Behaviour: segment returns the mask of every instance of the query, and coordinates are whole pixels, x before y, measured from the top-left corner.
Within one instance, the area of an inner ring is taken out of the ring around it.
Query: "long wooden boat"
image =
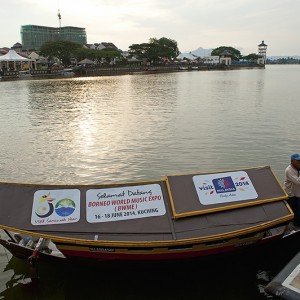
[[[286,201],[287,195],[270,167],[264,166],[254,168],[183,175],[168,176],[158,181],[108,185],[57,185],[6,183],[0,183],[0,228],[5,232],[0,239],[0,243],[15,256],[27,258],[34,252],[38,252],[45,256],[59,254],[64,259],[81,259],[107,261],[162,260],[192,258],[228,252],[281,239],[287,232],[289,223],[294,216]],[[56,248],[52,254],[48,244],[43,247],[41,240],[51,241]]]

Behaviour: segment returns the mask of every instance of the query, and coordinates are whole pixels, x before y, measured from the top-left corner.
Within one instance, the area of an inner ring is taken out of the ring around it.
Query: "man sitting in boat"
[[[288,202],[292,209],[294,213],[294,217],[293,228],[297,230],[300,229],[300,175],[300,154],[295,153],[291,155],[291,161],[290,165],[286,168],[285,173],[285,179],[284,183],[285,189],[289,197]]]

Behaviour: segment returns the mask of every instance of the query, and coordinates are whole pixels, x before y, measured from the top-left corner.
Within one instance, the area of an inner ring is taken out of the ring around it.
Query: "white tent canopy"
[[[13,67],[15,71],[16,69],[16,62],[21,62],[21,63],[25,62],[29,62],[27,63],[34,61],[34,60],[23,57],[18,54],[15,50],[11,49],[4,55],[0,56],[0,69],[1,71],[4,66],[3,63],[6,63],[6,68],[9,69],[9,63],[12,62],[13,62]]]
[[[176,58],[180,60],[188,59],[191,60],[195,60],[197,57],[198,59],[198,57],[190,52],[191,53],[183,53],[179,54]]]
[[[6,61],[4,62],[11,61],[17,61],[21,62],[30,61],[30,59],[25,58],[21,56],[14,50],[10,49],[8,53],[4,55],[0,56],[0,61]]]
[[[85,59],[81,60],[81,61],[76,64],[78,64],[82,65],[83,64],[95,64],[95,62],[91,60],[87,59]]]

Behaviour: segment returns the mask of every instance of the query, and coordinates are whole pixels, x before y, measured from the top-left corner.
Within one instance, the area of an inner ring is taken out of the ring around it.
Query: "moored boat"
[[[144,70],[149,71],[154,71],[152,72],[158,71],[158,68],[156,67],[148,67]]]
[[[0,183],[0,199],[2,208],[0,212],[0,226],[8,235],[7,239],[1,238],[0,241],[13,255],[25,258],[33,251],[47,252],[49,247],[37,247],[39,239],[51,241],[65,259],[76,259],[108,261],[116,260],[125,261],[170,260],[200,257],[232,251],[266,243],[281,239],[287,232],[289,223],[293,218],[293,214],[286,201],[287,195],[269,166],[255,168],[194,174],[166,176],[163,180],[156,181],[109,185],[42,185],[11,183]],[[20,242],[24,236],[32,238],[25,244]],[[26,255],[23,249],[31,249]],[[14,234],[21,236],[18,240]]]
[[[32,76],[30,70],[20,70],[19,73],[19,78],[23,78],[30,77]]]
[[[72,68],[66,68],[62,70],[63,77],[64,76],[69,77],[73,77],[75,74],[74,69]]]

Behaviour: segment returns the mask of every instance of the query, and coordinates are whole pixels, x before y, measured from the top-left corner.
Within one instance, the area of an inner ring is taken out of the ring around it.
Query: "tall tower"
[[[258,62],[260,64],[264,64],[266,63],[266,59],[267,45],[264,43],[264,39],[261,44],[258,45],[258,53],[259,57]]]

